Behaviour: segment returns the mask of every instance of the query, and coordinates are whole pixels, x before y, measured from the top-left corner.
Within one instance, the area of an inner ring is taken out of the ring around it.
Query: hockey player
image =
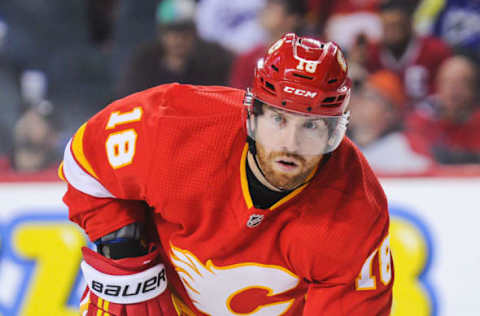
[[[347,110],[351,84],[342,52],[336,44],[287,34],[270,47],[257,66],[252,90],[247,92],[226,87],[167,84],[134,94],[114,102],[93,117],[78,130],[67,147],[60,173],[69,185],[63,201],[69,206],[69,218],[80,225],[97,245],[97,252],[84,248],[81,267],[88,286],[82,302],[83,315],[267,315],[313,316],[324,315],[389,315],[392,299],[393,269],[389,246],[387,202],[382,188],[359,150],[344,136],[349,114]]]

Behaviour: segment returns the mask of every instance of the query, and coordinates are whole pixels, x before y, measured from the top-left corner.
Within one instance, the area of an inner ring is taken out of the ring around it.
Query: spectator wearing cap
[[[193,18],[195,13],[195,0],[164,0],[159,3],[156,13],[157,23],[157,36],[154,40],[139,47],[129,63],[125,73],[119,84],[118,94],[122,96],[168,82],[175,82],[205,85],[222,85],[227,83],[231,65],[232,57],[230,53],[217,44],[201,40],[198,36]]]
[[[259,23],[263,28],[267,35],[266,40],[252,49],[242,54],[238,55],[234,61],[230,78],[230,86],[241,89],[245,89],[250,86],[253,81],[254,73],[254,68],[258,60],[262,57],[268,46],[284,34],[291,32],[299,33],[303,23],[303,17],[306,11],[306,8],[302,1],[292,0],[267,0],[266,5],[259,16]]]
[[[415,10],[417,2],[416,0],[383,0],[380,5],[380,16],[382,24],[383,35],[379,41],[374,43],[370,43],[367,52],[366,68],[371,73],[381,69],[388,69],[398,74],[403,82],[408,100],[412,103],[417,102],[425,97],[433,91],[434,87],[433,83],[438,66],[443,60],[451,56],[451,50],[449,46],[439,38],[428,36],[420,36],[415,33],[413,27],[413,20],[412,16]]]
[[[358,95],[352,100],[351,105],[352,118],[350,123],[349,136],[361,149],[375,172],[383,174],[414,173],[426,171],[432,164],[429,158],[414,151],[411,146],[410,141],[402,130],[402,124],[405,111],[406,97],[403,90],[401,81],[395,74],[387,70],[381,70],[369,76],[367,82],[362,87]]]
[[[436,93],[417,106],[417,110],[407,117],[407,131],[413,141],[416,149],[430,156],[437,162],[441,164],[457,164],[480,163],[480,106],[478,90],[479,74],[478,65],[465,56],[458,55],[445,60],[439,68],[436,80]]]

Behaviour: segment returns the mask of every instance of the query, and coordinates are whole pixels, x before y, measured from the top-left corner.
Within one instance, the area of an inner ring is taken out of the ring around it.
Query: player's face
[[[305,182],[308,177],[320,161],[328,140],[328,128],[325,120],[284,111],[264,105],[263,110],[263,114],[257,117],[255,136],[258,162],[264,173],[269,183],[278,188],[285,189],[292,189]]]

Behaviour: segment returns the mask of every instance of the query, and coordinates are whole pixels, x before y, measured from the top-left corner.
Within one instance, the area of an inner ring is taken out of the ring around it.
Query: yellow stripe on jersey
[[[104,311],[107,312],[108,312],[109,306],[110,301],[109,303],[109,301],[105,300],[103,306]],[[108,313],[105,313],[105,316],[108,316]]]
[[[243,195],[248,209],[250,209],[253,205],[252,199],[249,190],[248,184],[248,180],[246,174],[246,159],[248,151],[248,144],[246,144],[243,150],[240,164],[241,186]],[[281,199],[269,208],[269,210],[273,210],[290,200],[299,194],[308,184],[308,183],[313,177],[317,171],[319,165],[317,165],[307,178],[304,185],[301,186],[286,196]]]
[[[63,172],[63,165],[64,165],[63,161],[62,161],[58,168],[57,173],[58,177],[63,181],[66,182]]]
[[[102,307],[103,299],[102,300],[99,296],[97,299],[97,315],[95,316],[102,316],[103,311],[100,308]]]
[[[246,144],[243,150],[240,163],[241,188],[242,188],[243,195],[248,209],[250,209],[253,205],[249,190],[247,177],[246,172],[246,159],[248,151],[248,144]]]
[[[87,312],[89,307],[90,302],[89,295],[88,293],[87,296],[85,300],[81,302],[80,301],[80,305],[79,312],[80,310],[80,315],[86,315]]]
[[[173,304],[174,307],[176,311],[179,316],[195,316],[195,313],[175,294],[171,293],[171,297]]]
[[[92,167],[86,158],[83,149],[83,139],[85,131],[86,125],[88,123],[84,123],[78,130],[74,136],[73,138],[72,145],[72,151],[74,156],[78,162],[84,169],[86,171],[92,176],[97,179],[99,179]]]
[[[306,183],[299,187],[289,194],[280,200],[270,207],[270,210],[273,210],[281,205],[285,203],[296,196],[307,186],[309,181],[312,179],[316,172],[318,168],[318,164],[311,173],[310,173],[305,182],[307,182]]]

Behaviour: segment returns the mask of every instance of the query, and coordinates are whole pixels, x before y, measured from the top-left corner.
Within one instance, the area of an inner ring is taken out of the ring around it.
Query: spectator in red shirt
[[[380,41],[369,45],[367,56],[366,67],[369,72],[373,72],[382,69],[388,69],[398,74],[404,83],[405,91],[410,102],[418,101],[425,97],[433,91],[433,79],[435,78],[438,65],[445,59],[451,55],[451,49],[441,39],[429,36],[418,36],[413,29],[412,15],[416,5],[416,1],[396,0],[385,0],[380,6],[380,14],[383,30],[383,35]]]
[[[274,40],[281,38],[283,34],[291,32],[297,32],[302,24],[303,16],[305,13],[305,8],[303,1],[291,0],[268,0],[265,7],[260,15],[260,21],[268,36],[268,41],[255,47],[251,50],[239,55],[234,61],[230,78],[230,85],[237,88],[244,89],[250,86],[253,81],[254,70],[257,60],[263,56],[267,47],[272,44]]]
[[[439,68],[436,80],[436,93],[417,106],[417,110],[407,119],[408,132],[415,141],[414,144],[417,149],[429,155],[439,163],[446,164],[480,163],[480,111],[478,95],[478,65],[467,57],[458,55],[450,58],[443,62]]]

